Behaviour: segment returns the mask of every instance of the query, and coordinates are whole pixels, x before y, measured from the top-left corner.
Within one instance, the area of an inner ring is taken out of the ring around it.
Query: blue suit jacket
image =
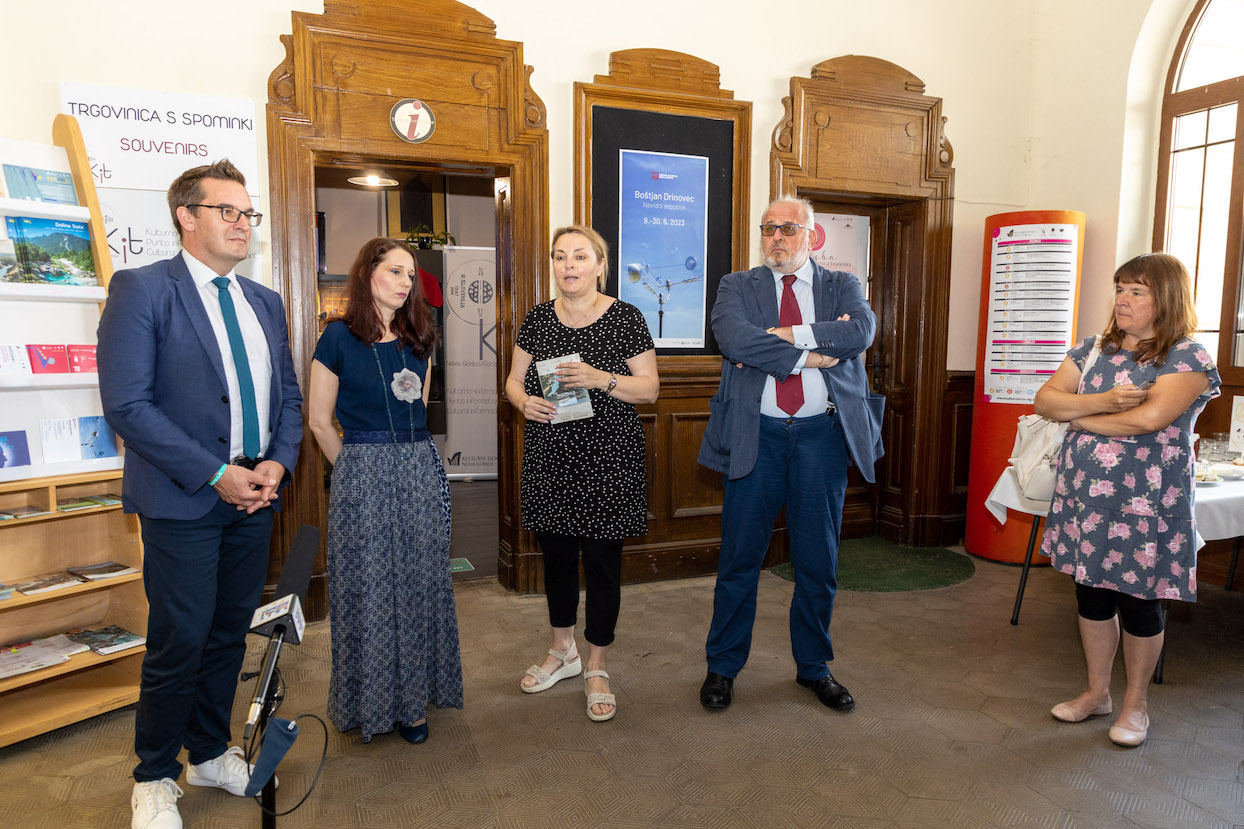
[[[699,455],[699,463],[735,479],[748,475],[755,466],[758,449],[761,399],[767,375],[780,380],[789,376],[803,350],[765,332],[767,328],[779,326],[779,309],[773,276],[769,268],[762,265],[749,271],[732,273],[722,279],[712,313],[712,330],[724,356],[719,391],[710,401],[710,416]],[[851,458],[867,481],[874,481],[874,463],[883,454],[881,428],[885,399],[869,390],[862,354],[874,339],[876,319],[855,276],[846,272],[828,271],[813,262],[813,292],[816,320],[811,327],[819,352],[841,361],[831,368],[820,369],[832,401],[836,404]],[[843,314],[850,314],[849,321],[836,321]]]
[[[98,365],[101,397],[106,420],[126,443],[122,498],[125,510],[153,518],[195,519],[204,516],[220,498],[207,483],[229,458],[230,414],[222,355],[199,293],[181,254],[168,260],[114,274],[98,331]],[[283,304],[276,292],[242,277],[238,282],[265,332],[272,361],[270,420],[271,438],[264,458],[281,463],[289,474],[295,466],[302,437],[301,396],[294,371]]]

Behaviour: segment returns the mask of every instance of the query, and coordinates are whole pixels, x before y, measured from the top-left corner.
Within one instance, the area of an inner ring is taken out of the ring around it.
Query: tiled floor
[[[712,590],[712,578],[627,587],[610,668],[621,708],[610,724],[588,722],[581,685],[570,679],[537,696],[518,693],[517,678],[545,650],[543,599],[514,597],[486,580],[457,584],[467,698],[464,711],[431,712],[431,741],[416,748],[389,734],[363,746],[356,734],[330,733],[327,768],[306,806],[277,823],[282,827],[892,827],[1231,827],[1244,825],[1244,595],[1205,587],[1199,604],[1172,613],[1165,684],[1151,690],[1153,725],[1149,741],[1136,751],[1113,747],[1106,738],[1109,718],[1071,726],[1052,721],[1047,709],[1078,691],[1083,677],[1070,582],[1046,568],[1032,574],[1019,627],[1008,624],[1018,570],[978,560],[974,578],[948,589],[915,593],[841,593],[833,628],[839,658],[833,669],[860,702],[854,714],[836,714],[794,683],[786,629],[792,584],[765,574],[751,662],[737,680],[735,704],[723,713],[707,713],[697,703]],[[0,827],[128,827],[133,710],[131,708],[0,750]],[[290,692],[282,714],[324,713],[329,651],[328,627],[318,623],[306,642],[282,657]],[[181,808],[187,827],[258,827],[259,811],[251,801],[185,785]],[[281,769],[280,805],[288,807],[309,783],[321,750],[317,724],[304,722],[303,733]]]

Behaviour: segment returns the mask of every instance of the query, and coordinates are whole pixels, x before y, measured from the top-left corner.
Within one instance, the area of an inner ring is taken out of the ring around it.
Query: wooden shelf
[[[64,511],[56,510],[46,513],[4,520],[0,521],[0,529],[37,523],[45,521],[57,520],[96,513],[121,510],[122,504],[115,504]]]
[[[0,680],[0,746],[8,745],[137,701],[144,646],[104,656],[92,652],[75,655],[57,665]],[[93,343],[96,325],[92,308],[40,307],[40,303],[103,304],[113,269],[107,236],[81,132],[75,119],[64,114],[56,116],[51,133],[56,146],[64,148],[81,207],[0,198],[0,214],[87,222],[98,287],[0,282],[0,316],[28,315],[37,320],[53,318],[65,324],[56,341]],[[17,583],[14,573],[51,573],[91,561],[117,560],[141,569],[142,549],[139,522],[116,505],[103,505],[0,521],[0,568],[6,582]],[[144,636],[149,619],[139,572],[28,596],[17,593],[0,602],[0,642],[22,642],[74,628],[115,624]],[[119,491],[122,457],[44,463],[0,469],[0,503],[46,508],[68,498]],[[98,377],[94,372],[0,377],[0,408],[22,411],[27,420],[63,415],[65,405],[92,396],[98,405]],[[52,395],[29,393],[55,389],[81,390]],[[34,145],[25,151],[33,155],[44,152]],[[6,142],[7,148],[24,142]]]
[[[145,646],[140,646],[105,655],[101,655],[90,651],[72,655],[67,661],[35,671],[0,679],[0,693],[12,691],[69,673],[116,661],[137,654],[145,653]],[[9,698],[5,697],[6,708]]]
[[[74,673],[58,675],[53,682],[38,682],[6,692],[2,700],[5,715],[0,721],[0,746],[6,746],[135,702],[138,698],[138,677],[144,648],[136,648],[90,662],[74,660],[87,654],[71,657]],[[33,672],[30,677],[43,672]]]
[[[83,472],[9,481],[0,481],[0,494],[11,492],[45,489],[51,487],[69,487],[83,484],[100,483],[122,479],[122,469]]]
[[[98,388],[98,374],[93,372],[68,372],[70,373],[42,374],[0,375],[0,390],[43,390],[85,388]]]
[[[26,217],[83,222],[90,222],[91,212],[89,207],[78,205],[69,205],[10,198],[0,198],[0,216],[22,216]]]
[[[0,600],[0,611],[11,610],[16,608],[81,594],[110,588],[142,579],[142,573],[138,572],[105,579],[96,580],[73,586],[31,595],[22,594],[14,590],[10,599],[6,600]],[[11,583],[21,583],[24,579],[14,579]],[[0,684],[0,691],[4,690],[2,684]]]

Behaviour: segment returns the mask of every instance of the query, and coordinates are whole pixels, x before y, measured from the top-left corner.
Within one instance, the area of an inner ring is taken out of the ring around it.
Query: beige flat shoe
[[[599,722],[608,721],[614,717],[617,711],[616,696],[611,693],[595,693],[586,691],[586,683],[588,679],[595,677],[601,677],[608,680],[609,676],[603,669],[584,672],[585,691],[587,699],[587,714],[592,721]],[[614,706],[607,714],[598,714],[593,712],[592,707],[597,704]]]
[[[1052,716],[1059,721],[1070,723],[1076,723],[1092,717],[1103,716],[1112,713],[1112,701],[1108,696],[1106,701],[1096,709],[1088,711],[1079,709],[1068,703],[1059,703],[1051,709]]]
[[[1126,726],[1119,725],[1118,721],[1110,728],[1108,734],[1111,741],[1117,745],[1125,747],[1136,747],[1142,744],[1147,738],[1147,733],[1150,721],[1146,713],[1143,726],[1139,730]]]

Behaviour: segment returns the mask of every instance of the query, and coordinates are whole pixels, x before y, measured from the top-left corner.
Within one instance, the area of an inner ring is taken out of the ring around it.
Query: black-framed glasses
[[[763,224],[759,226],[760,231],[762,236],[767,238],[774,236],[776,232],[780,229],[783,236],[790,237],[794,236],[801,229],[808,229],[803,226],[796,223],[788,222],[780,225],[772,224]]]
[[[223,221],[230,224],[236,223],[241,217],[245,216],[251,227],[259,227],[262,221],[263,214],[255,211],[243,211],[233,206],[221,205],[195,204],[188,204],[187,208],[198,208],[200,207],[216,209],[220,211]]]

